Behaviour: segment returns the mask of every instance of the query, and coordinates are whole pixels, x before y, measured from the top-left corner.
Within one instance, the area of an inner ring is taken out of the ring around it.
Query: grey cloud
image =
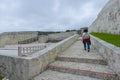
[[[103,0],[97,1],[99,0],[9,0],[0,0],[0,29],[1,27],[0,31],[3,32],[8,31],[7,28],[9,28],[9,31],[29,30],[27,31],[31,30],[50,31],[62,30],[64,31],[67,29],[78,29],[81,27],[85,26],[89,26],[95,19],[97,15],[102,8],[108,0],[107,1]]]

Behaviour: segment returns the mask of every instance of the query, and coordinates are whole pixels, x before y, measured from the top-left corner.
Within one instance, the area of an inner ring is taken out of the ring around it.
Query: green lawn
[[[91,35],[95,36],[105,41],[114,45],[118,47],[120,47],[120,35],[114,34],[102,33],[100,33],[92,32]]]
[[[4,77],[0,76],[0,80],[4,79],[2,78]]]
[[[0,80],[4,79],[3,78],[1,72],[0,75]]]

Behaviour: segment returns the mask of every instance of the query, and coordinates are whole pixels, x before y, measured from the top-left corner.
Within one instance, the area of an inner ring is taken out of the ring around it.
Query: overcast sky
[[[96,18],[98,14],[100,11],[108,1],[109,0],[0,0],[0,34],[1,32],[16,31],[62,31],[74,29],[78,29],[81,27],[89,27]]]

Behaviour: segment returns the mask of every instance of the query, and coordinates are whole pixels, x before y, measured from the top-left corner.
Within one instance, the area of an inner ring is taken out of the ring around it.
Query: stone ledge
[[[88,58],[84,58],[70,57],[63,57],[59,56],[55,59],[62,61],[66,61],[71,62],[69,61],[73,62],[86,63],[98,64],[105,65],[107,64],[105,60],[101,59],[96,59]]]
[[[120,78],[120,63],[119,65],[120,61],[120,48],[106,42],[102,40],[91,35],[91,38],[92,44],[97,51],[102,55],[107,62],[111,69],[115,71],[118,75]]]

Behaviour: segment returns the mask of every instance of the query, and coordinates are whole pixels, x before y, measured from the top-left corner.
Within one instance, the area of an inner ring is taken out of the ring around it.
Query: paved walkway
[[[117,77],[117,75],[108,67],[106,61],[101,57],[103,56],[100,56],[98,52],[95,51],[92,47],[91,45],[91,49],[90,52],[85,51],[83,47],[83,45],[80,39],[77,41],[65,51],[60,53],[56,59],[57,60],[53,63],[49,65],[47,70],[41,74],[35,77],[33,80],[118,80]]]
[[[62,56],[66,57],[70,57],[81,58],[89,58],[92,59],[90,58],[95,59],[104,59],[93,49],[92,45],[91,48],[90,52],[85,51],[83,45],[81,41],[79,41],[81,40],[77,41],[65,51],[60,54],[59,56],[64,57]]]

